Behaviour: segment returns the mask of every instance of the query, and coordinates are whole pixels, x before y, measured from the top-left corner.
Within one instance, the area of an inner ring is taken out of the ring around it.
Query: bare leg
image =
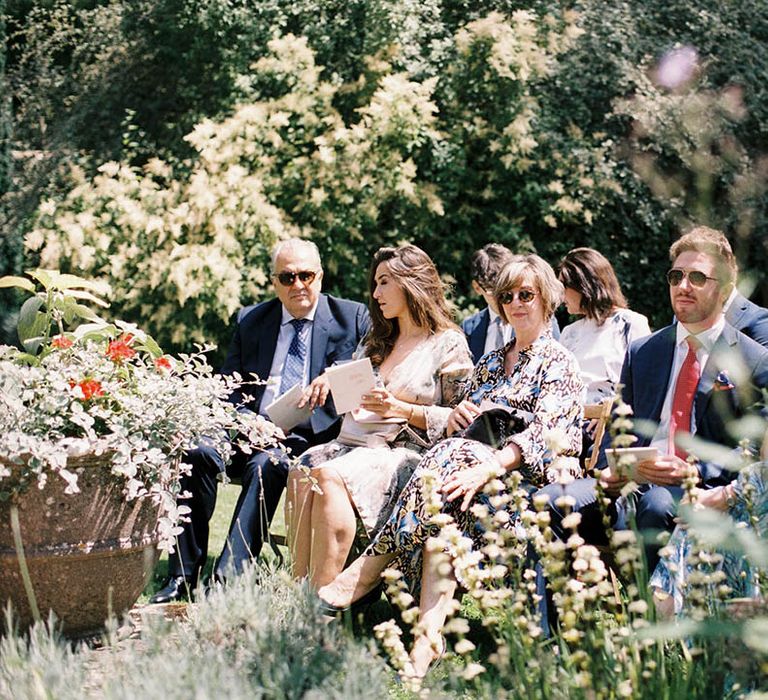
[[[341,607],[347,607],[373,589],[380,582],[382,573],[394,558],[395,554],[384,554],[372,556],[362,556],[357,559],[331,582],[318,590],[318,595],[326,602]]]
[[[343,479],[333,467],[325,467],[316,470],[318,485],[322,492],[314,495],[311,513],[312,542],[309,573],[311,582],[316,588],[328,584],[342,571],[354,541],[356,529],[356,515]]]
[[[428,544],[424,549],[422,569],[422,585],[421,590],[419,620],[416,630],[416,636],[410,656],[412,665],[412,675],[416,678],[424,678],[430,665],[444,650],[441,632],[452,604],[457,585],[453,572],[446,576],[439,571],[439,565],[447,560],[447,556],[440,550],[432,552]]]
[[[298,579],[306,577],[309,572],[309,568],[311,549],[311,515],[315,493],[312,489],[312,483],[307,475],[301,470],[292,470],[289,474],[287,488],[285,510],[285,517],[287,538],[291,556],[293,576]]]

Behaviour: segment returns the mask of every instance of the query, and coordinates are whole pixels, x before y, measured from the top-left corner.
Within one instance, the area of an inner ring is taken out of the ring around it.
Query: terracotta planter
[[[157,560],[157,537],[155,533],[158,511],[149,499],[126,503],[123,497],[121,480],[111,474],[103,456],[70,458],[68,468],[77,473],[80,493],[65,495],[63,480],[52,474],[42,491],[34,484],[12,501],[0,502],[0,603],[4,608],[10,598],[16,616],[22,626],[28,626],[35,618],[25,588],[11,524],[12,505],[17,504],[24,555],[40,614],[44,620],[52,609],[63,625],[64,632],[70,636],[83,636],[99,631],[111,613],[119,616],[133,605],[145,586]],[[20,467],[11,467],[14,473],[10,479],[17,478]]]

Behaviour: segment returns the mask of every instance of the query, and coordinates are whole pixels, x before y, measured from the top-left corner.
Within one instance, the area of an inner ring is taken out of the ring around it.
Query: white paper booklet
[[[285,432],[289,431],[294,427],[303,421],[308,420],[311,414],[311,409],[308,404],[299,409],[297,405],[303,393],[303,389],[300,384],[296,384],[290,389],[267,406],[265,410],[270,419],[274,423]]]
[[[328,368],[326,372],[337,413],[342,414],[359,407],[363,395],[369,392],[375,387],[376,383],[370,359],[368,357]]]

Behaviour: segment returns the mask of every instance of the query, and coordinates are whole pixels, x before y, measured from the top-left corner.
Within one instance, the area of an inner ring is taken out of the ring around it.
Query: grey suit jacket
[[[740,331],[764,346],[768,348],[768,309],[759,306],[738,293],[727,310],[725,317],[727,322]]]

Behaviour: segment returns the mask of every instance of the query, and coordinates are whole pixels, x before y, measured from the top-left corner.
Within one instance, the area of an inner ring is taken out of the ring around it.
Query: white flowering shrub
[[[361,298],[371,252],[381,245],[407,238],[425,244],[447,273],[463,271],[462,250],[467,256],[477,246],[478,206],[501,211],[523,196],[526,215],[545,228],[566,223],[589,224],[608,198],[621,192],[612,169],[609,144],[581,135],[575,127],[562,138],[543,115],[538,93],[542,81],[553,78],[559,57],[581,36],[575,12],[545,16],[519,10],[508,17],[496,11],[461,28],[452,39],[452,58],[444,77],[419,77],[393,68],[399,62],[381,53],[369,58],[369,71],[355,84],[339,85],[327,78],[305,39],[286,34],[270,40],[267,52],[236,80],[241,102],[227,118],[202,119],[185,138],[197,154],[187,162],[152,158],[141,167],[115,162],[103,164],[92,179],[74,166],[72,188],[41,203],[26,239],[27,250],[44,266],[77,270],[113,285],[118,312],[126,319],[144,324],[163,343],[181,344],[223,338],[225,324],[238,307],[268,295],[268,249],[280,238],[297,235],[310,236],[320,247],[331,291]],[[499,217],[498,239],[510,242],[520,236],[506,214]],[[357,94],[357,107],[344,116],[337,106]],[[523,186],[532,176],[550,184],[533,192]]]

